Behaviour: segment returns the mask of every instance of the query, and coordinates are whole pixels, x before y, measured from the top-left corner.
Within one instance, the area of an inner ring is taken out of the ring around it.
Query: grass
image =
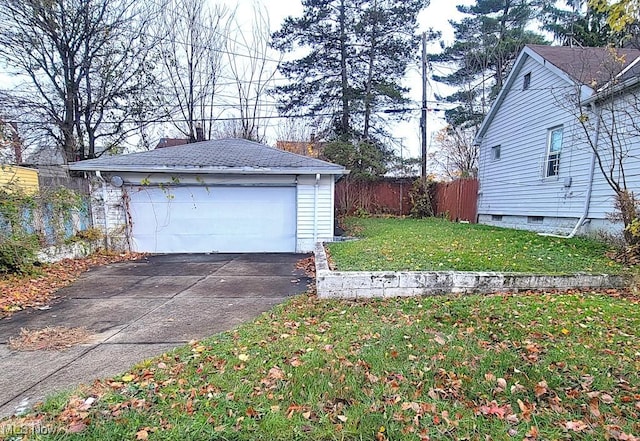
[[[37,414],[23,420],[10,420],[9,424],[26,425],[29,420],[47,428],[45,439],[119,440],[124,439],[177,440],[508,440],[569,439],[576,440],[635,439],[640,433],[640,306],[630,299],[592,294],[441,297],[373,300],[364,302],[320,301],[313,296],[302,295],[234,331],[213,336],[141,364],[121,376],[94,384],[73,394],[51,397]]]
[[[585,238],[564,239],[540,236],[532,232],[479,225],[454,223],[440,219],[382,218],[348,218],[345,223],[349,233],[357,235],[362,240],[329,244],[328,247],[337,269],[347,271],[365,270],[416,271],[439,270],[524,272],[546,274],[589,273],[621,273],[626,270],[623,266],[606,257],[608,247],[603,243]]]

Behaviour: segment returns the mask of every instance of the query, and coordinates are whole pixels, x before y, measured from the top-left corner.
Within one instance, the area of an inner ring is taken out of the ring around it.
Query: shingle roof
[[[528,47],[552,64],[566,73],[578,82],[595,88],[605,84],[633,63],[640,55],[640,50],[627,48],[616,49],[610,48],[533,45],[528,45]]]
[[[345,174],[345,168],[339,165],[273,148],[262,144],[241,139],[222,139],[189,144],[124,155],[110,156],[73,163],[69,165],[70,170],[101,171],[203,171],[216,173],[233,172],[262,173],[278,173],[282,172],[309,173],[323,172],[337,174]]]

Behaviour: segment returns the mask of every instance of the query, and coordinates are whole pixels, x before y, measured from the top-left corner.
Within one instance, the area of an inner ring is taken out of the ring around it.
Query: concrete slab
[[[139,344],[169,342],[180,344],[187,342],[193,339],[200,339],[232,328],[239,324],[254,318],[263,312],[282,302],[286,297],[258,298],[249,297],[230,299],[206,299],[190,297],[172,299],[140,319],[134,322],[106,341],[106,343],[134,343]]]
[[[303,254],[281,253],[256,253],[254,254],[247,254],[239,255],[237,259],[233,259],[240,262],[265,263],[271,263],[294,264],[298,261],[307,258],[312,254]]]
[[[88,350],[71,362],[60,368],[48,376],[43,378],[7,401],[0,399],[0,416],[7,416],[23,409],[28,408],[41,401],[53,391],[60,392],[74,388],[81,384],[91,384],[96,378],[105,378],[117,375],[143,360],[166,352],[174,348],[176,344],[116,345],[101,344]]]
[[[280,262],[258,262],[242,261],[238,259],[230,262],[214,273],[217,275],[254,276],[264,275],[271,276],[285,276],[292,277],[296,275],[303,275],[302,272],[295,270],[294,266],[294,262],[289,264],[284,264]]]
[[[16,314],[0,322],[0,342],[6,342],[11,337],[17,336],[22,328],[33,329],[41,329],[49,326],[84,327],[92,333],[100,333],[136,320],[147,313],[150,309],[163,303],[165,299],[140,299],[125,297],[118,297],[99,300],[91,299],[66,299],[45,311],[36,311],[29,314]]]
[[[0,406],[1,406],[12,400],[18,395],[29,389],[34,385],[47,378],[74,361],[90,350],[92,346],[78,346],[64,351],[42,351],[20,352],[12,351],[8,357],[0,359],[0,372],[2,372],[2,380],[4,387],[0,387]]]
[[[171,298],[177,295],[196,284],[198,281],[203,280],[206,276],[160,276],[156,277],[150,277],[127,289],[125,295],[127,297],[160,299],[158,298]]]
[[[295,263],[308,255],[280,254],[241,255],[237,254],[212,254],[208,255],[172,255],[150,256],[144,260],[107,265],[85,273],[78,281],[57,293],[60,298],[50,305],[50,309],[22,311],[0,321],[0,370],[2,377],[0,400],[0,419],[31,405],[46,395],[76,386],[80,382],[91,383],[94,378],[115,375],[144,359],[164,352],[192,339],[200,339],[234,327],[257,316],[290,296],[306,291],[307,280],[300,271],[295,270]],[[85,327],[94,334],[90,342],[62,352],[40,352],[20,353],[12,352],[2,343],[19,334],[21,328],[41,329],[47,326]]]
[[[148,276],[135,276],[129,275],[125,277],[114,275],[102,275],[96,272],[91,277],[83,277],[78,280],[72,285],[61,290],[58,294],[68,298],[85,299],[93,298],[102,299],[119,295],[126,291],[131,290],[149,278]]]
[[[311,283],[311,279],[305,277],[289,276],[233,276],[216,273],[200,281],[177,295],[177,298],[195,297],[196,298],[240,298],[249,296],[261,298],[280,297],[285,297],[297,294],[305,290],[307,285]],[[269,290],[264,289],[265,284],[269,286]]]
[[[224,263],[241,257],[243,254],[221,253],[216,253],[214,254],[169,254],[148,256],[147,261],[154,263]]]
[[[126,263],[128,265],[121,265],[100,271],[100,275],[107,275],[126,276],[130,275],[143,276],[204,276],[213,273],[224,265],[224,262],[209,262],[187,263],[160,262],[150,261],[144,262],[136,261]]]

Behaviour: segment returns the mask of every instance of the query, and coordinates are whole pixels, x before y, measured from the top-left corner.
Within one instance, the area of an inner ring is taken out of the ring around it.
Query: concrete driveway
[[[213,255],[168,255],[152,256],[140,261],[118,263],[93,269],[73,284],[57,293],[60,298],[46,311],[24,311],[0,321],[0,370],[2,381],[0,392],[0,417],[5,417],[29,407],[50,393],[64,390],[82,383],[90,383],[93,379],[115,375],[144,359],[160,354],[193,339],[199,339],[234,327],[253,318],[289,297],[304,292],[310,280],[300,271],[295,269],[295,262],[308,256],[296,254],[217,254]],[[49,326],[84,327],[94,335],[90,342],[61,351],[18,352],[8,350],[8,339],[19,336],[21,328],[40,329]]]

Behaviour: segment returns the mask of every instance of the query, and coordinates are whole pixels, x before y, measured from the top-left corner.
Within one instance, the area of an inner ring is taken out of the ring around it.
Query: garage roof
[[[69,164],[69,169],[79,171],[99,171],[168,172],[199,173],[206,172],[210,173],[277,174],[287,173],[304,174],[347,174],[348,172],[343,166],[274,148],[266,145],[242,139],[221,139],[201,142],[124,155],[108,156]]]

